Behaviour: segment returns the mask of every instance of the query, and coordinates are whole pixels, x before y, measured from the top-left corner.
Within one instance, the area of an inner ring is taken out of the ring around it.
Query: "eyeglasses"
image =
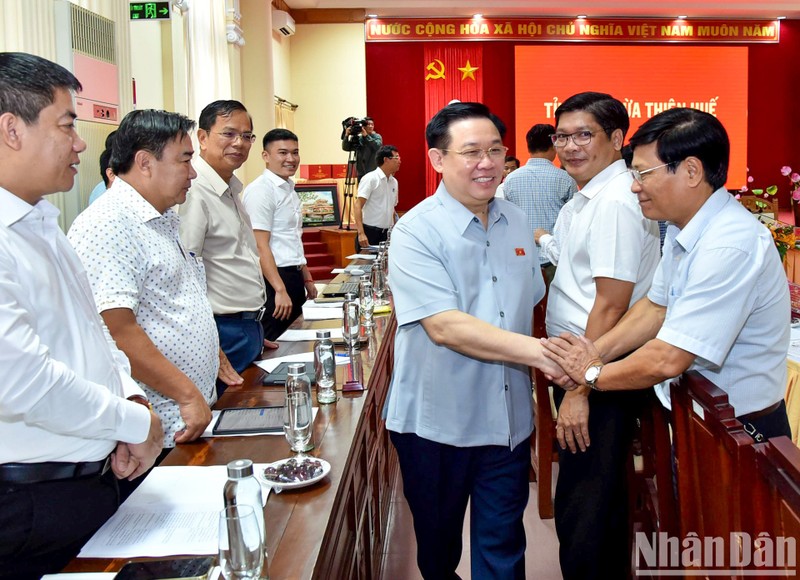
[[[399,156],[393,156],[386,159],[393,160],[399,160],[402,158]]]
[[[221,132],[214,132],[227,141],[231,141],[235,142],[237,139],[241,139],[244,142],[253,143],[256,139],[256,135],[251,132],[238,133],[230,131],[225,131]]]
[[[632,168],[628,170],[634,180],[640,184],[644,184],[644,176],[649,173],[658,169],[669,166],[674,165],[675,161],[670,163],[667,163],[651,168],[641,171]]]
[[[441,149],[441,151],[450,152],[460,155],[466,160],[471,163],[476,163],[483,159],[484,155],[488,156],[493,162],[504,158],[509,148],[504,146],[496,146],[484,150],[477,148],[458,151],[447,149]]]
[[[593,136],[600,131],[594,132],[583,130],[585,131],[580,131],[569,134],[561,133],[557,133],[550,135],[551,143],[552,141],[554,147],[564,147],[567,145],[569,138],[577,146],[587,146],[591,141]]]

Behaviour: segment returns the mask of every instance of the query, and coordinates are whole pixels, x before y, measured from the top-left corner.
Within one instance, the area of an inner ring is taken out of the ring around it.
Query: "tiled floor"
[[[384,551],[382,567],[382,579],[387,580],[420,580],[421,576],[416,566],[416,544],[413,529],[412,517],[402,493],[402,484],[398,473],[388,527],[387,541]],[[539,518],[537,506],[537,483],[530,483],[531,488],[529,502],[524,515],[524,521],[527,537],[526,566],[526,577],[541,580],[561,580],[561,576],[558,561],[558,542],[555,531],[553,519],[543,520]],[[464,550],[457,572],[460,577],[465,580],[470,579],[469,524],[469,512],[467,512],[464,530]]]

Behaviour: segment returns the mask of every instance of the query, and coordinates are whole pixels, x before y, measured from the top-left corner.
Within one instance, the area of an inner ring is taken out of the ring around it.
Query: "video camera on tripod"
[[[348,117],[342,121],[342,133],[340,139],[344,140],[348,134],[347,130],[349,129],[349,137],[358,137],[367,123],[365,118]]]

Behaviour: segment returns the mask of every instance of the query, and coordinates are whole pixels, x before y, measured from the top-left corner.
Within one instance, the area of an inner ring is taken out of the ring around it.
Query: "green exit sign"
[[[133,2],[129,4],[130,12],[130,20],[157,20],[170,18],[170,2],[165,1],[163,2]]]

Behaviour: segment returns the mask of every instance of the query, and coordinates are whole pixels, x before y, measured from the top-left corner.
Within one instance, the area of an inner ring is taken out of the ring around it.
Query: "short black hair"
[[[114,130],[107,135],[105,142],[105,150],[100,154],[99,161],[101,178],[107,189],[109,187],[110,183],[106,170],[110,167],[110,162],[115,136],[118,131]]]
[[[237,111],[241,111],[247,113],[249,118],[252,131],[253,125],[252,118],[245,107],[241,102],[234,100],[217,100],[204,107],[200,114],[197,125],[199,129],[210,131],[212,126],[214,125],[218,117],[228,117]]]
[[[378,167],[382,166],[386,158],[392,158],[394,153],[398,151],[396,147],[392,145],[382,145],[378,150],[376,154],[376,161]]]
[[[530,153],[542,152],[546,152],[553,148],[551,137],[555,132],[555,127],[550,124],[536,124],[527,131],[526,138],[527,148]]]
[[[426,126],[426,140],[429,148],[445,149],[450,146],[451,138],[449,129],[452,124],[458,121],[475,118],[485,118],[490,120],[499,131],[501,139],[505,137],[506,127],[502,120],[491,112],[487,106],[481,103],[473,102],[456,102],[446,106],[436,113]]]
[[[262,139],[263,150],[266,150],[269,144],[275,141],[287,140],[294,141],[299,143],[299,140],[296,134],[289,130],[284,128],[276,128],[267,132]]]
[[[178,113],[149,109],[133,110],[125,116],[120,124],[114,139],[110,163],[110,167],[115,175],[122,175],[128,172],[133,165],[135,154],[142,149],[148,151],[160,160],[165,147],[169,142],[189,135],[196,125],[194,121]]]
[[[629,116],[625,107],[619,100],[606,93],[594,92],[582,92],[570,97],[559,106],[554,113],[557,126],[561,115],[565,113],[582,111],[592,114],[609,138],[615,130],[620,129],[624,138],[630,126]]]
[[[521,167],[520,166],[520,160],[512,155],[506,155],[505,159],[505,163],[512,162],[514,162],[517,168]]]
[[[1,52],[0,57],[0,113],[11,113],[20,118],[27,124],[35,123],[43,109],[54,103],[56,90],[63,89],[75,92],[82,90],[81,84],[73,74],[60,65],[35,55],[16,52]]]
[[[668,171],[675,172],[678,163],[691,156],[698,158],[702,164],[706,180],[714,190],[722,188],[727,180],[730,152],[730,143],[728,135],[722,123],[711,114],[693,108],[672,108],[656,115],[641,125],[629,141],[633,151],[639,146],[646,145],[656,142],[656,152],[661,162],[669,164]]]

